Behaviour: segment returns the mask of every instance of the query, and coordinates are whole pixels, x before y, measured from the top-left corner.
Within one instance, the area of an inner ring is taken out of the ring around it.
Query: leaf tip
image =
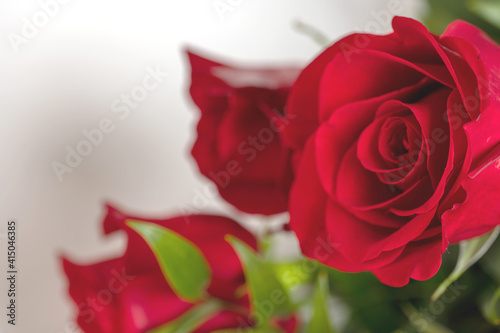
[[[137,229],[137,228],[141,223],[140,221],[131,219],[127,219],[125,222],[125,225],[135,230]]]

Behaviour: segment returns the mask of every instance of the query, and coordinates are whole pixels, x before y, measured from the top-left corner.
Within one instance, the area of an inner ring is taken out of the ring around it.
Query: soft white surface
[[[316,27],[333,40],[354,30],[370,29],[377,22],[371,10],[387,8],[387,1],[303,0],[242,0],[222,21],[213,7],[213,0],[84,0],[71,0],[16,54],[7,37],[9,32],[20,33],[24,16],[29,18],[41,9],[36,0],[1,0],[0,6],[0,221],[3,229],[7,219],[16,218],[19,223],[19,295],[18,326],[7,328],[4,311],[0,311],[0,332],[69,333],[76,309],[66,296],[67,282],[62,274],[58,256],[63,253],[75,260],[91,262],[119,255],[124,247],[123,234],[106,239],[101,234],[104,201],[111,201],[128,212],[156,216],[171,215],[187,206],[204,208],[205,202],[195,202],[197,191],[204,190],[209,184],[197,174],[197,168],[189,154],[197,113],[187,97],[187,63],[181,49],[187,45],[241,64],[306,64],[321,48],[290,27],[297,18]],[[71,174],[65,174],[63,183],[58,181],[51,167],[52,161],[64,162],[66,145],[73,147],[83,138],[82,130],[95,128],[104,117],[112,119],[116,127]],[[142,82],[147,68],[158,66],[170,74],[124,121],[110,110],[111,102]],[[402,1],[403,15],[417,17],[422,9],[418,1]],[[227,212],[228,206],[216,198],[209,200],[206,210]],[[4,309],[6,284],[0,279],[0,306]],[[0,268],[5,271],[5,242],[0,245]],[[391,26],[383,25],[380,30],[389,31]],[[279,252],[287,252],[283,245]]]

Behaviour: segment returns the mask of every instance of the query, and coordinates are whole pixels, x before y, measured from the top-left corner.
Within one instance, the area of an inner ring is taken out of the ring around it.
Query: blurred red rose
[[[154,255],[145,241],[124,223],[129,219],[152,222],[174,231],[197,245],[205,256],[212,270],[212,281],[207,291],[210,295],[227,302],[229,309],[220,311],[206,320],[195,332],[201,333],[234,328],[244,329],[252,324],[249,308],[248,296],[236,291],[244,285],[245,281],[240,261],[231,246],[223,239],[227,234],[235,236],[256,250],[255,237],[234,221],[227,218],[217,216],[197,215],[160,220],[154,220],[128,216],[109,206],[104,223],[104,230],[106,235],[123,229],[128,235],[128,245],[125,253],[122,257],[87,266],[76,265],[67,260],[63,263],[65,272],[69,280],[69,291],[70,295],[79,308],[78,323],[84,332],[93,333],[145,333],[176,319],[195,306],[178,298],[166,281]],[[290,333],[295,331],[295,318],[282,324],[290,326]]]
[[[297,235],[304,253],[344,272],[372,271],[382,282],[394,286],[407,285],[409,278],[424,280],[433,276],[440,267],[442,253],[449,244],[483,234],[500,224],[500,114],[500,47],[474,26],[459,21],[452,23],[441,37],[433,35],[420,23],[408,18],[396,17],[393,21],[394,32],[386,36],[355,34],[340,40],[317,57],[300,75],[289,97],[287,112],[295,118],[285,130],[286,141],[293,149],[304,149],[290,199],[291,227]]]
[[[215,183],[222,197],[241,211],[251,213],[268,215],[287,211],[289,189],[292,181],[291,150],[282,144],[282,131],[291,120],[284,116],[284,107],[291,86],[299,73],[297,68],[269,69],[241,69],[214,62],[188,52],[192,72],[190,92],[192,99],[202,113],[197,128],[198,136],[191,152],[199,166],[200,172]]]

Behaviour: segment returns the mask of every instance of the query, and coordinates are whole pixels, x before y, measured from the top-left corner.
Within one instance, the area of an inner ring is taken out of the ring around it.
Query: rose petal
[[[424,142],[421,138],[421,129],[415,118],[407,108],[402,108],[400,103],[396,101],[388,101],[379,108],[376,115],[377,119],[364,130],[359,139],[357,147],[357,155],[359,160],[366,169],[376,173],[381,182],[391,185],[391,188],[395,191],[396,189],[407,190],[413,186],[427,171],[422,166],[425,166],[426,150],[424,146]],[[387,145],[387,141],[393,138],[393,133],[386,131],[386,123],[397,120],[406,124],[408,140],[408,153],[400,157],[400,161],[395,161],[392,156],[389,156]],[[414,143],[420,141],[420,146]],[[415,169],[415,165],[420,166]]]
[[[484,160],[491,150],[500,143],[500,132],[497,125],[500,121],[500,112],[497,111],[500,107],[500,96],[498,92],[498,87],[500,87],[500,78],[498,74],[500,70],[500,47],[483,32],[479,29],[467,23],[460,21],[456,21],[450,25],[442,36],[442,42],[451,47],[465,59],[476,75],[477,80],[472,82],[461,79],[464,84],[469,84],[473,87],[468,89],[469,91],[474,90],[474,94],[465,96],[465,102],[469,99],[469,104],[476,104],[479,102],[481,106],[481,112],[479,116],[476,120],[465,127],[471,146],[473,164],[472,169],[479,167],[479,163],[484,163]],[[477,95],[474,89],[479,86],[479,92]],[[495,156],[490,156],[493,161]]]
[[[441,248],[441,242],[439,238],[436,238],[428,240],[415,242],[408,244],[402,254],[392,263],[382,268],[371,271],[380,279],[382,283],[395,287],[401,287],[408,284],[410,278],[421,281],[427,280],[436,274],[440,267],[442,259]]]
[[[238,328],[242,330],[252,326],[248,322],[250,317],[250,313],[238,313],[233,311],[225,310],[218,313],[214,316],[210,318],[200,327],[192,333],[208,333],[223,330],[228,330]]]
[[[67,260],[63,261],[64,270],[70,282],[69,292],[75,303],[79,305],[79,313],[78,322],[81,328],[88,332],[109,332],[118,330],[125,333],[137,333],[147,331],[174,319],[181,315],[193,306],[181,300],[175,295],[166,282],[162,274],[153,273],[136,276],[131,274],[123,265],[123,260],[120,258],[88,266],[75,265]],[[110,303],[123,305],[122,307],[108,306],[102,306],[97,302],[98,297],[108,297],[98,294],[103,290],[108,292],[112,298]]]
[[[347,104],[335,111],[331,116],[328,122],[323,124],[318,130],[316,135],[317,153],[316,157],[320,179],[327,193],[333,196],[335,195],[334,185],[339,166],[343,156],[347,150],[352,146],[364,130],[373,120],[378,108],[386,101],[397,100],[409,101],[419,96],[421,89],[425,89],[429,85],[428,81],[424,80],[414,85],[388,94],[364,101]]]
[[[334,55],[341,52],[341,47],[344,43],[351,44],[358,38],[358,35],[351,35],[341,40],[330,47],[323,52],[310,63],[301,73],[294,84],[288,99],[286,113],[293,119],[284,132],[284,139],[287,144],[294,148],[301,148],[305,145],[308,138],[316,129],[319,123],[318,114],[319,107],[318,94],[321,77],[325,68],[330,62]]]
[[[463,183],[463,187],[467,193],[467,197],[463,203],[456,204],[453,208],[444,213],[442,217],[443,229],[444,236],[450,243],[454,243],[480,235],[489,231],[496,226],[500,224],[500,205],[498,205],[500,198],[500,161],[491,164],[485,169],[474,177],[466,179]]]
[[[404,246],[417,237],[427,228],[433,219],[437,208],[427,213],[416,216],[396,230],[378,227],[364,222],[358,219],[348,212],[341,206],[333,200],[329,200],[327,209],[326,224],[333,243],[339,243],[337,249],[347,258],[356,262],[361,262],[377,258],[383,252],[391,251]]]
[[[333,242],[330,234],[323,230],[317,236],[303,251],[304,254],[311,258],[319,261],[326,265],[345,272],[359,272],[383,267],[392,262],[403,252],[404,247],[381,253],[378,257],[371,260],[367,260],[362,262],[354,261],[346,257],[340,252],[337,250],[339,243]]]
[[[322,186],[318,177],[317,164],[315,155],[316,145],[316,141],[313,135],[308,141],[303,151],[295,180],[292,186],[290,196],[290,227],[296,234],[303,250],[305,251],[312,246],[308,243],[315,238],[324,228],[323,227],[327,195]]]
[[[380,181],[378,175],[363,168],[356,155],[356,146],[352,146],[343,157],[338,173],[336,184],[336,197],[340,203],[357,210],[371,210],[375,209],[395,211],[396,210],[411,210],[419,208],[427,202],[433,191],[432,185],[428,176],[423,177],[409,187],[407,191],[403,192],[398,189]],[[421,195],[424,193],[430,196]]]
[[[422,80],[423,74],[400,63],[396,62],[383,53],[372,53],[365,51],[355,55],[354,54],[352,62],[347,62],[345,58],[342,54],[338,54],[325,69],[321,81],[319,88],[319,114],[320,120],[327,120],[340,106],[357,101],[362,101],[382,96],[409,86],[413,86]],[[386,74],[388,73],[398,73],[398,79]],[[351,88],[356,86],[356,90]]]

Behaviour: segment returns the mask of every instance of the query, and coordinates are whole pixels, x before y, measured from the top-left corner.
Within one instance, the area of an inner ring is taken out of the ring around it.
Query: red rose
[[[122,257],[88,266],[79,266],[64,259],[64,269],[70,282],[69,293],[79,308],[78,323],[85,333],[145,333],[179,317],[196,305],[180,300],[169,286],[164,277],[154,255],[145,241],[124,223],[129,219],[152,222],[170,229],[188,239],[199,247],[205,256],[212,270],[212,282],[208,289],[209,294],[230,303],[228,310],[219,311],[194,332],[201,333],[233,328],[244,328],[251,325],[248,296],[238,297],[237,290],[244,285],[245,279],[239,259],[233,249],[224,239],[225,235],[230,234],[242,240],[255,249],[257,245],[255,237],[231,219],[217,216],[195,215],[189,217],[189,224],[183,216],[162,220],[154,220],[128,216],[109,206],[108,213],[104,221],[104,230],[106,234],[122,230],[126,231],[128,238],[127,250]],[[294,319],[285,324],[294,324]],[[285,332],[294,332],[294,328]]]
[[[243,212],[269,215],[286,211],[288,206],[288,195],[293,175],[290,163],[291,150],[282,143],[282,131],[290,121],[284,115],[284,107],[291,86],[299,72],[296,68],[270,69],[240,69],[220,64],[203,58],[192,53],[188,53],[192,69],[192,80],[190,90],[191,97],[202,113],[197,127],[198,135],[192,151],[201,173],[213,181],[217,186],[222,198]]]
[[[393,20],[394,33],[384,36],[361,34],[350,35],[333,45],[315,59],[300,75],[289,97],[287,112],[296,117],[285,132],[288,145],[304,150],[290,197],[291,228],[297,233],[304,254],[339,270],[353,272],[370,270],[383,282],[392,286],[406,285],[410,278],[422,281],[433,276],[440,267],[442,253],[449,244],[483,234],[500,224],[500,122],[500,48],[477,28],[460,21],[451,24],[441,37],[430,34],[424,26],[412,19],[397,17]]]

